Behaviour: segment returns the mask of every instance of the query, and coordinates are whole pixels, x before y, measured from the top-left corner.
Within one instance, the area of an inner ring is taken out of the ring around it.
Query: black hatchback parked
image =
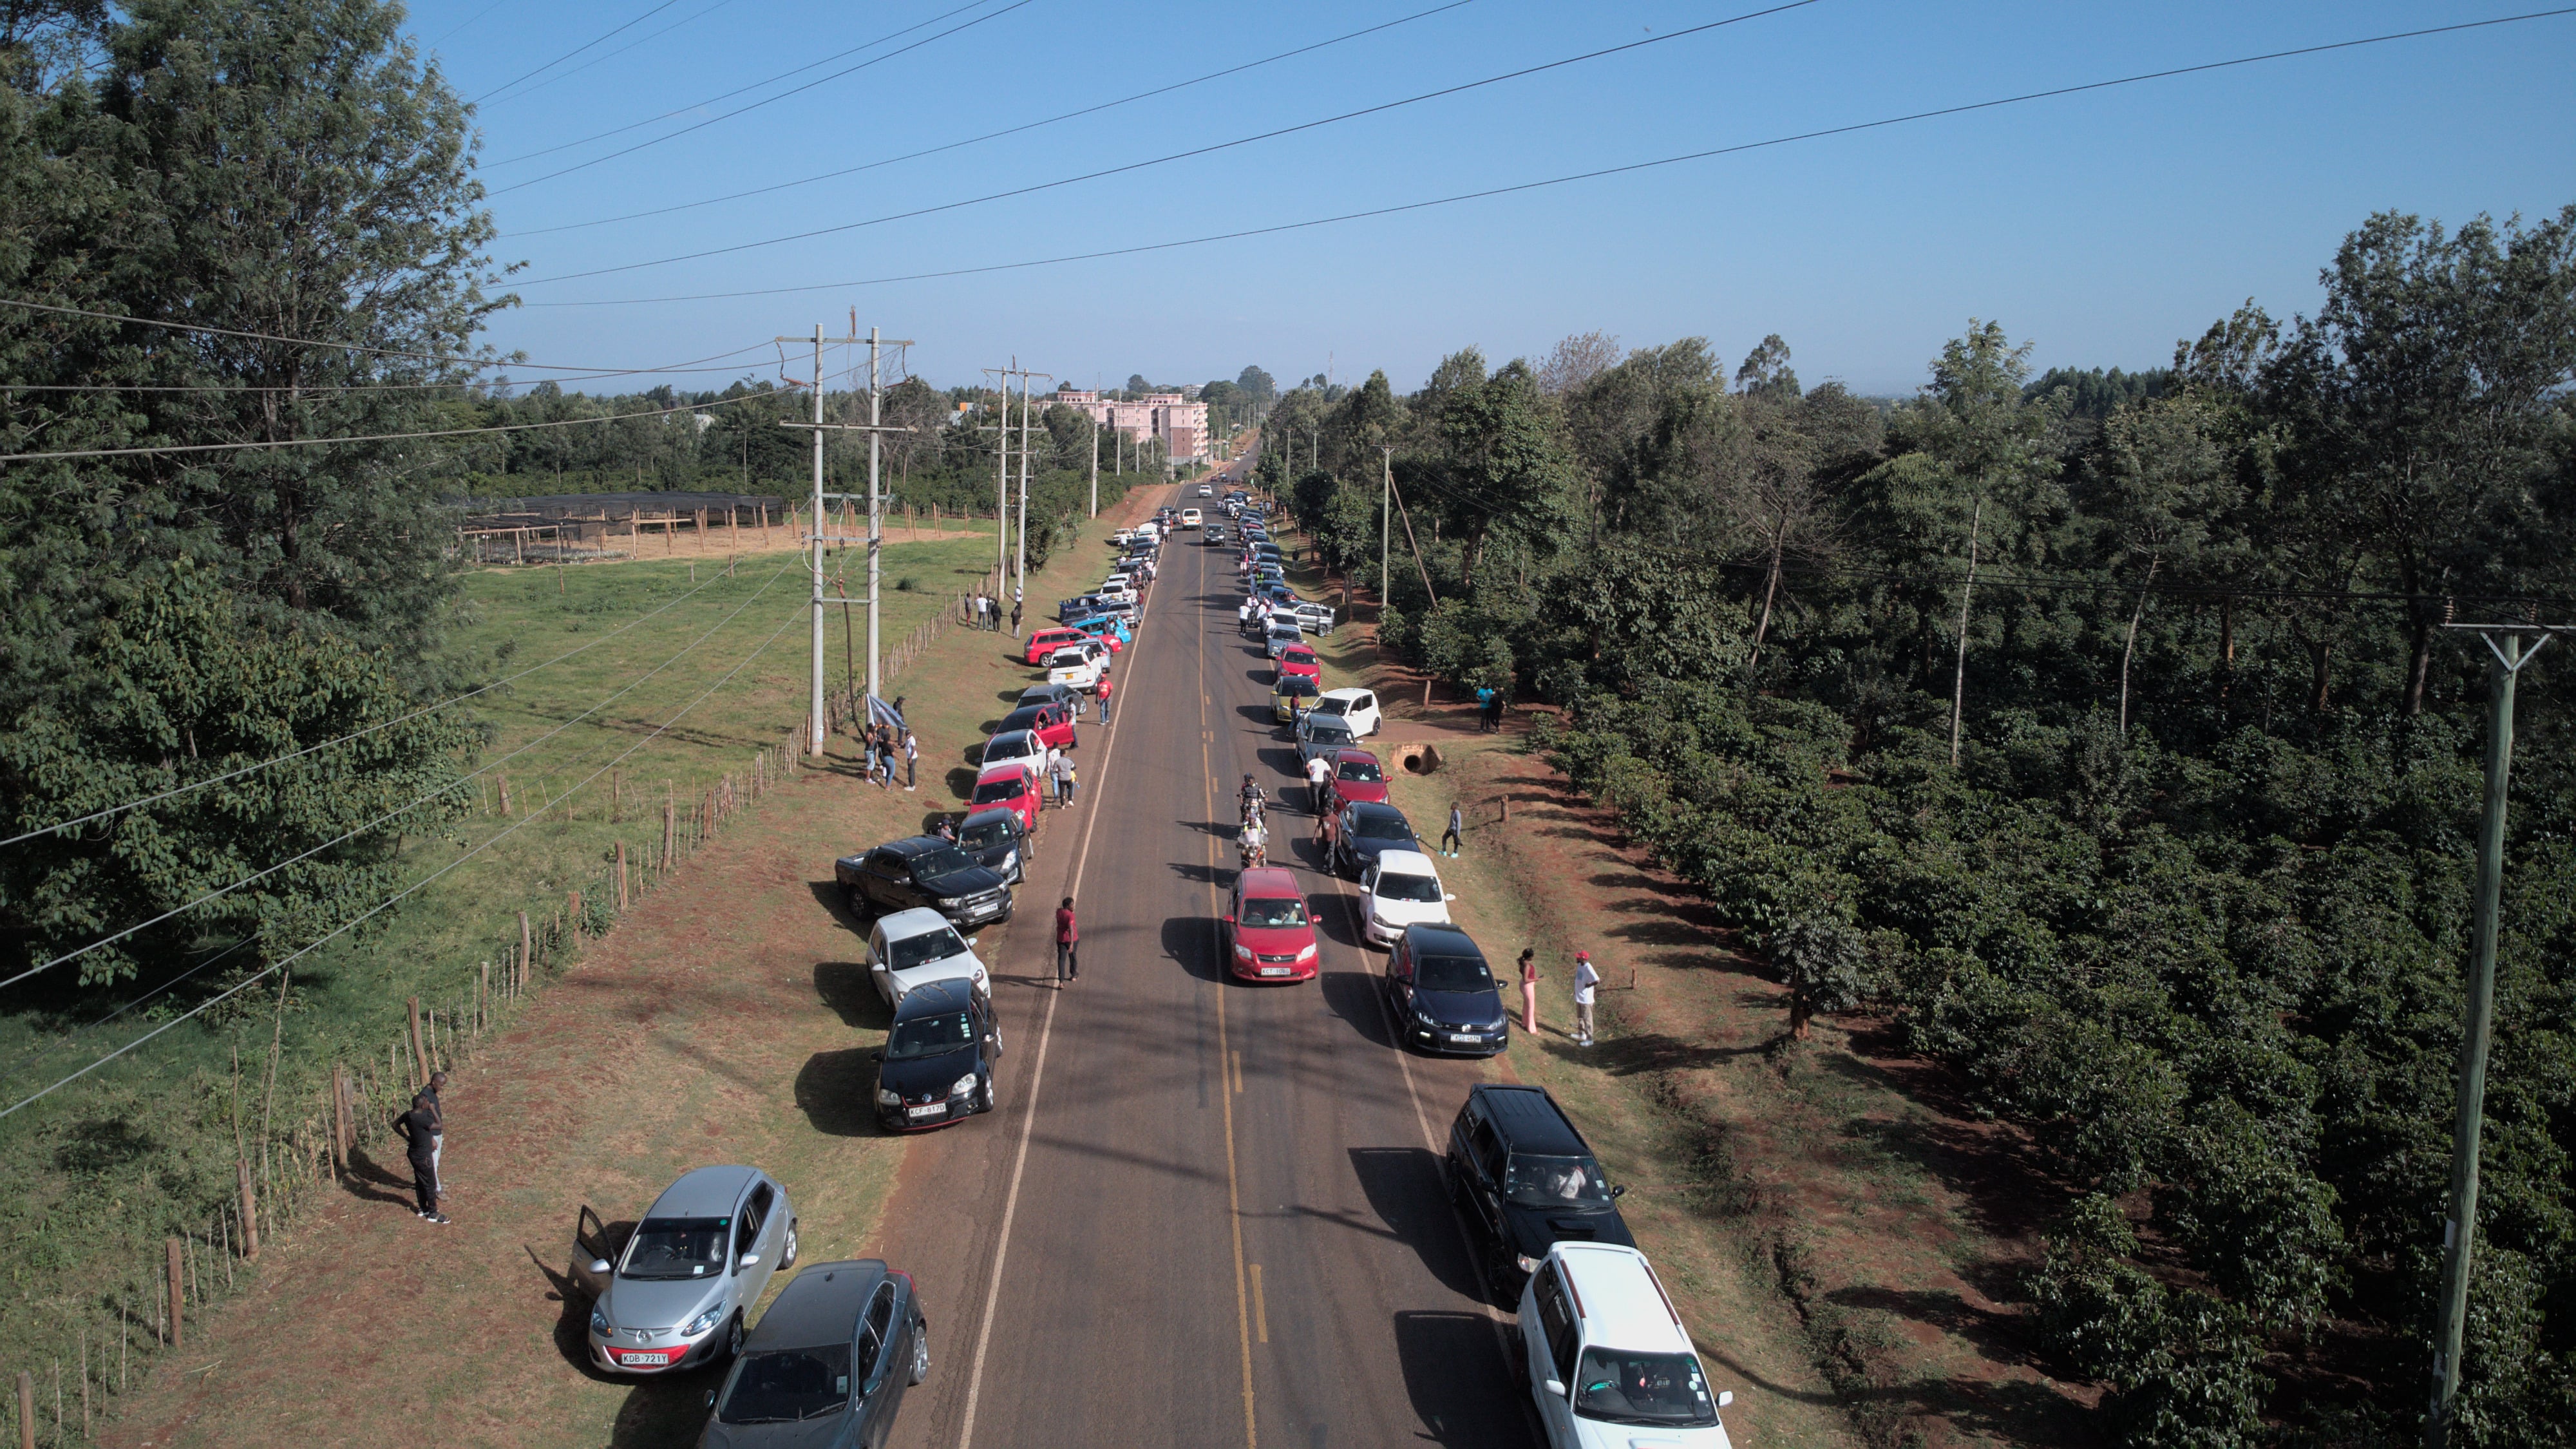
[[[1614,1202],[1625,1189],[1608,1185],[1588,1144],[1543,1087],[1482,1083],[1472,1087],[1450,1133],[1444,1164],[1449,1184],[1478,1243],[1503,1282],[1516,1288],[1557,1241],[1593,1241],[1632,1247],[1636,1245]]]
[[[881,845],[861,854],[836,859],[835,876],[853,913],[866,914],[920,907],[932,908],[961,930],[1007,920],[1012,912],[1012,891],[1005,874],[976,863],[954,845],[935,836],[917,836]]]
[[[1507,1044],[1508,1025],[1498,988],[1480,949],[1466,933],[1452,926],[1416,924],[1408,927],[1391,948],[1383,980],[1399,1040],[1427,1052],[1487,1056],[1501,1052]]]
[[[991,1007],[965,979],[936,981],[908,992],[896,1010],[885,1048],[874,1055],[879,1065],[874,1111],[880,1126],[889,1131],[919,1130],[997,1109],[995,1066],[1003,1047]]]
[[[751,1330],[719,1389],[708,1396],[713,1412],[697,1442],[701,1449],[854,1449],[887,1443],[907,1388],[921,1384],[931,1371],[927,1319],[911,1276],[876,1259],[811,1264],[783,1289]]]

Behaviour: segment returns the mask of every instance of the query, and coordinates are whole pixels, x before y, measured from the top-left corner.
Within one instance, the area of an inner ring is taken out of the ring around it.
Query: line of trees
[[[1789,984],[1793,1019],[1867,1007],[1957,1074],[1971,1103],[2026,1130],[2065,1205],[2027,1289],[2035,1335],[2061,1375],[2101,1383],[2105,1432],[2136,1446],[2414,1443],[2442,1238],[2485,688],[2484,653],[2441,634],[2443,620],[2562,618],[2576,605],[2576,227],[2575,207],[2534,224],[2372,216],[2325,267],[2319,312],[2281,322],[2251,303],[2178,347],[2170,370],[2029,374],[2027,344],[1982,321],[1943,348],[1918,396],[1891,404],[1800,383],[1777,336],[1728,372],[1700,338],[1629,351],[1596,334],[1497,368],[1464,349],[1405,397],[1380,374],[1344,393],[1306,383],[1279,399],[1260,466],[1339,570],[1392,573],[1383,641],[1459,686],[1497,685],[1555,706],[1541,745],[1665,864],[1707,892]],[[2567,713],[2548,654],[2525,673],[2472,1313],[2456,1444],[2566,1444],[2576,1426],[2576,804]],[[1404,508],[1380,537],[1382,468]]]

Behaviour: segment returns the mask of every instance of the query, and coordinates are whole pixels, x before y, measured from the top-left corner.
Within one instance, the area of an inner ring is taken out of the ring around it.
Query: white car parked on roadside
[[[1423,852],[1408,850],[1384,850],[1360,873],[1360,913],[1366,942],[1388,948],[1413,924],[1450,925],[1448,903],[1456,897],[1445,891],[1433,862]]]
[[[1112,574],[1095,592],[1108,601],[1120,604],[1134,604],[1139,600],[1132,578],[1127,573]]]
[[[1034,771],[1043,765],[1047,751],[1047,745],[1033,730],[1013,730],[991,736],[987,741],[982,754],[979,768],[989,768],[995,765],[1017,763]]]
[[[1312,714],[1341,717],[1354,735],[1362,738],[1378,733],[1382,728],[1382,717],[1379,705],[1372,690],[1358,688],[1343,688],[1323,692],[1309,709]]]
[[[1071,645],[1058,650],[1047,659],[1046,683],[1065,685],[1087,693],[1094,690],[1101,675],[1107,667],[1108,654],[1106,650],[1095,644]]]
[[[873,924],[864,951],[872,983],[889,1005],[899,1005],[905,994],[936,981],[960,978],[968,980],[978,994],[989,996],[990,988],[986,968],[972,951],[978,938],[961,936],[937,910],[925,906],[887,913]]]
[[[1551,1449],[1624,1449],[1639,1443],[1683,1449],[1732,1449],[1718,1411],[1731,1404],[1732,1393],[1712,1391],[1686,1329],[1645,1256],[1634,1248],[1597,1242],[1559,1241],[1532,1274],[1520,1298],[1518,1320],[1526,1373]]]

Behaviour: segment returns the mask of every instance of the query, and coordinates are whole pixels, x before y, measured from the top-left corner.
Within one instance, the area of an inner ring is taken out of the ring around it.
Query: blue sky
[[[1951,3],[1827,0],[1470,92],[1115,177],[808,240],[564,281],[544,280],[939,205],[1250,135],[1736,15],[1760,2],[1479,0],[1213,83],[853,176],[612,225],[541,231],[808,177],[1039,120],[1432,9],[1445,0],[1317,0],[1301,5],[922,0],[836,5],[787,0],[682,0],[512,89],[507,83],[649,11],[662,0],[430,0],[409,27],[477,110],[502,259],[530,304],[495,318],[491,340],[540,362],[648,366],[700,358],[825,323],[916,339],[908,365],[936,384],[966,383],[1010,356],[1081,383],[1225,378],[1256,362],[1285,382],[1330,368],[1345,382],[1379,366],[1408,389],[1446,353],[1472,342],[1497,361],[1597,328],[1635,346],[1700,334],[1733,359],[1773,331],[1790,341],[1799,375],[1875,393],[1910,391],[1943,341],[1981,316],[2036,344],[2035,364],[2148,366],[2250,296],[2281,316],[2314,307],[2317,272],[2344,233],[2373,210],[2547,215],[2576,197],[2576,15],[2303,57],[1837,136],[1387,217],[1103,260],[871,286],[852,282],[1148,244],[1322,217],[2205,61],[2521,12],[2537,4]],[[546,176],[965,24],[966,28],[774,104],[564,175]],[[709,99],[927,21],[905,37],[713,105]],[[669,118],[527,161],[513,158],[661,116]],[[638,299],[807,287],[783,294],[633,304]],[[774,352],[743,357],[774,377]]]

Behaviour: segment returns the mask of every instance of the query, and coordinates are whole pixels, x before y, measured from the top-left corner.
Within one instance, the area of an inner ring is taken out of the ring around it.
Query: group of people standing
[[[979,589],[971,598],[972,621],[975,627],[997,631],[1002,627],[1000,603],[998,598]],[[1014,636],[1020,632],[1023,616],[1023,590],[1015,585],[1009,609],[1009,627]]]
[[[919,747],[917,739],[911,731],[880,722],[861,731],[861,739],[866,777],[881,788],[892,789],[898,763],[902,766],[904,791],[917,790]],[[902,702],[899,697],[895,706],[899,714]]]
[[[1577,951],[1574,958],[1574,1000],[1575,1022],[1571,1036],[1577,1045],[1588,1047],[1594,1043],[1594,1012],[1600,977],[1587,951]],[[1518,974],[1523,1000],[1522,1029],[1533,1036],[1538,1032],[1537,991],[1541,975],[1535,948],[1524,948],[1518,959]]]

